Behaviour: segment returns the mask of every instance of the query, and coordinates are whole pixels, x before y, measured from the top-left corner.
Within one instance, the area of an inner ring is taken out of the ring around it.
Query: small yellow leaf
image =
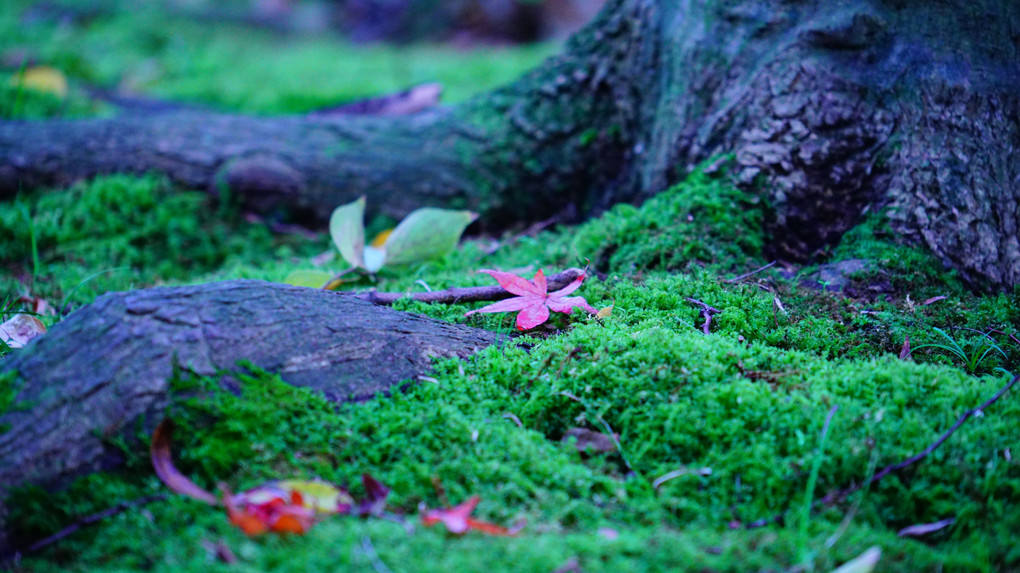
[[[612,312],[615,305],[614,303],[609,306],[601,309],[596,313],[596,318],[601,319],[607,318],[612,316]]]
[[[290,272],[283,282],[290,285],[313,288],[321,288],[334,277],[334,274],[323,270],[309,269],[300,269]]]
[[[54,95],[62,99],[68,95],[68,82],[63,73],[54,68],[46,66],[36,66],[25,69],[21,74],[11,77],[10,85],[35,91]]]
[[[330,483],[319,480],[288,479],[277,482],[277,486],[289,492],[296,492],[300,494],[301,505],[320,513],[334,514],[338,512],[340,508],[353,506],[354,500],[346,491]]]
[[[383,247],[386,241],[394,230],[394,228],[390,228],[381,232],[371,241],[370,246],[374,247],[379,248]]]

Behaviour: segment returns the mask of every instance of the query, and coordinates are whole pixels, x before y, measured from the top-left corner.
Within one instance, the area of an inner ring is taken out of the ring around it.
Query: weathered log
[[[119,434],[142,415],[153,427],[167,402],[167,382],[175,366],[204,376],[235,369],[240,359],[279,374],[289,383],[317,390],[336,401],[363,400],[428,371],[432,358],[469,355],[497,340],[492,332],[439,321],[378,306],[349,295],[254,281],[230,281],[198,286],[150,289],[105,295],[54,326],[48,333],[0,362],[0,373],[16,370],[20,387],[16,404],[28,405],[0,415],[0,426],[11,425],[9,430],[0,434],[0,499],[8,488],[29,482],[55,487],[77,476],[118,464],[118,456],[104,440]],[[4,511],[0,500],[0,523]]]

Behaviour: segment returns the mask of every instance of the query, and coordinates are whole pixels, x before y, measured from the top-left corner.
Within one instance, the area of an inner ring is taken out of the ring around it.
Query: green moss
[[[294,113],[401,90],[425,82],[438,82],[444,86],[444,101],[457,102],[509,81],[555,51],[554,45],[465,51],[446,46],[424,45],[407,48],[355,45],[331,36],[282,36],[268,30],[225,24],[213,26],[168,14],[153,3],[76,18],[46,17],[45,9],[31,17],[24,16],[39,8],[30,0],[11,0],[0,15],[0,52],[28,52],[34,60],[62,70],[74,84],[116,88],[148,96],[214,107],[260,113]],[[60,111],[59,106],[34,102],[19,117],[49,116]],[[75,103],[70,111],[85,112],[87,108]]]
[[[53,94],[31,89],[18,88],[13,81],[17,74],[10,74],[0,73],[0,119],[11,119],[28,120],[55,117],[78,117],[92,115],[99,111],[99,107],[78,93],[72,93],[65,99]]]
[[[434,479],[441,480],[451,500],[481,494],[480,516],[501,523],[524,517],[530,524],[522,540],[445,540],[436,531],[409,535],[399,526],[334,518],[300,539],[245,541],[218,511],[178,499],[159,502],[118,517],[66,541],[44,555],[51,567],[201,568],[203,539],[223,539],[252,567],[314,568],[322,559],[352,566],[365,556],[332,548],[349,543],[351,529],[370,536],[383,562],[411,564],[425,570],[453,564],[471,569],[513,558],[512,571],[575,555],[596,569],[664,567],[695,569],[694,562],[732,571],[752,562],[775,568],[792,565],[812,554],[815,567],[832,566],[875,542],[887,549],[889,569],[909,570],[921,562],[972,569],[1004,564],[1019,517],[1013,510],[1020,472],[1000,457],[1015,433],[1020,404],[1005,400],[961,430],[931,460],[873,486],[861,503],[852,529],[831,552],[821,543],[849,509],[840,504],[814,515],[805,539],[793,528],[774,527],[764,531],[726,532],[729,521],[748,522],[799,507],[823,416],[831,405],[838,405],[818,483],[819,495],[862,478],[873,456],[879,465],[898,461],[930,444],[961,412],[985,399],[1001,381],[976,379],[953,370],[895,361],[841,361],[703,334],[679,319],[668,288],[619,286],[615,318],[605,323],[584,322],[558,337],[523,347],[490,348],[469,361],[440,363],[433,378],[392,397],[335,408],[322,399],[260,371],[237,372],[225,391],[215,379],[178,378],[170,414],[180,425],[176,447],[183,471],[207,486],[224,479],[235,490],[278,477],[315,476],[352,484],[367,471],[394,488],[391,508],[412,515],[421,501],[435,507]],[[152,492],[152,479],[131,474],[92,476],[62,495],[24,494],[15,515],[31,531],[41,533],[114,502]],[[599,431],[603,420],[619,433],[624,454],[584,458],[559,440],[567,428],[580,426]],[[937,550],[881,531],[949,516],[960,521]],[[711,474],[682,476],[653,489],[650,481],[682,466],[711,469]],[[623,532],[610,551],[596,529],[601,525]],[[423,557],[444,547],[438,564]],[[975,539],[988,551],[982,556],[971,549]],[[522,422],[522,428],[503,415],[510,413]],[[727,549],[711,557],[721,542]]]
[[[0,415],[9,411],[14,406],[17,395],[20,388],[17,371],[0,372]],[[0,435],[8,430],[9,426],[5,424],[0,424]],[[5,354],[0,353],[0,358]]]
[[[597,221],[585,225],[577,230],[573,244],[578,253],[591,258],[597,269],[612,272],[632,273],[649,270],[676,270],[696,263],[719,269],[740,268],[750,260],[760,258],[763,243],[761,206],[756,198],[736,189],[722,178],[714,179],[698,171],[682,182],[656,195],[639,208],[628,205],[617,205]]]
[[[234,260],[262,260],[268,255],[285,258],[301,247],[307,249],[307,241],[273,237],[264,226],[242,223],[235,209],[211,209],[208,197],[198,192],[179,192],[157,177],[112,176],[100,178],[64,191],[32,194],[0,211],[0,261],[13,272],[2,279],[0,288],[10,293],[31,289],[34,294],[48,299],[55,305],[74,293],[74,303],[86,302],[103,292],[184,279],[213,269]],[[39,264],[36,269],[32,251],[33,240],[38,250]]]
[[[265,570],[368,569],[375,558],[395,570],[554,570],[575,557],[585,571],[830,569],[874,544],[883,547],[885,570],[1008,570],[1020,567],[1013,531],[1020,530],[1020,470],[1009,452],[1019,432],[1020,404],[1012,393],[970,421],[927,459],[838,504],[817,508],[803,533],[799,522],[811,466],[819,461],[816,498],[864,478],[870,466],[897,462],[933,443],[961,414],[991,396],[1020,365],[1020,292],[976,295],[925,251],[894,243],[878,218],[866,220],[831,253],[832,260],[867,259],[874,267],[852,278],[860,296],[809,290],[771,270],[738,285],[719,278],[763,265],[762,204],[719,179],[698,173],[638,207],[620,206],[584,225],[527,236],[472,240],[445,259],[393,270],[349,286],[401,292],[493,283],[476,269],[499,268],[526,275],[590,263],[597,276],[577,291],[597,307],[616,305],[608,320],[559,315],[526,337],[487,349],[471,360],[439,362],[431,378],[393,396],[337,407],[312,392],[290,387],[274,375],[246,367],[225,377],[175,377],[167,413],[179,423],[174,447],[181,470],[209,489],[221,481],[237,491],[280,477],[317,477],[354,485],[365,471],[392,487],[391,510],[413,517],[420,503],[438,506],[437,479],[453,502],[481,494],[478,516],[505,524],[522,517],[529,523],[520,539],[456,538],[420,526],[414,535],[384,520],[328,519],[303,537],[247,539],[218,510],[175,496],[105,518],[22,562],[28,570],[124,570],[203,571],[228,567],[212,559],[209,544],[222,541],[241,559],[232,569]],[[87,25],[21,20],[28,0],[0,13],[0,50],[32,46],[40,61],[59,67],[76,83],[132,86],[145,94],[261,113],[294,112],[439,79],[455,101],[515,75],[549,48],[450,57],[447,49],[422,47],[408,54],[385,48],[357,48],[325,38],[287,39],[225,27],[215,30],[180,21],[168,26],[155,11],[97,16]],[[263,227],[243,223],[234,208],[213,209],[203,194],[174,191],[157,178],[108,177],[68,190],[27,196],[0,209],[1,288],[11,296],[26,289],[59,303],[90,275],[118,267],[86,282],[72,300],[82,303],[107,290],[242,277],[279,280],[330,246],[327,236],[312,240],[273,237]],[[37,539],[116,504],[165,491],[148,468],[144,434],[107,444],[128,459],[125,471],[91,475],[58,492],[24,487],[13,494],[9,517],[23,540]],[[905,337],[914,345],[940,341],[936,326],[968,348],[987,340],[969,328],[991,333],[1006,354],[970,373],[944,351],[916,351],[913,362],[897,359]],[[427,305],[404,300],[394,307],[512,334],[512,314],[462,315],[481,304]],[[573,426],[603,432],[607,423],[618,434],[621,451],[584,456],[560,440]],[[897,528],[955,516],[957,524],[921,543],[896,537]],[[74,104],[26,98],[18,117],[73,115]],[[0,376],[0,412],[11,407],[18,389],[13,375]],[[625,128],[615,125],[605,134],[583,131],[569,145],[591,147]],[[782,513],[788,520],[756,531],[729,528]],[[823,418],[837,405],[824,456],[816,453]],[[693,298],[719,309],[706,336],[700,311]],[[682,475],[653,488],[652,481],[680,468],[712,470]],[[825,541],[851,514],[853,523],[830,549]],[[608,541],[598,528],[612,528],[620,537]]]

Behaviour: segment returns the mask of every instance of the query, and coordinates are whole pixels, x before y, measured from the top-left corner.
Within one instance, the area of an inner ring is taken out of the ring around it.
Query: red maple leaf
[[[441,522],[452,534],[461,535],[470,530],[474,530],[488,535],[501,536],[512,536],[519,532],[523,525],[521,524],[510,529],[487,522],[477,520],[469,516],[480,501],[479,496],[474,496],[466,501],[454,507],[428,510],[422,514],[422,523],[428,527]]]
[[[549,317],[551,311],[570,314],[575,307],[580,308],[592,314],[598,313],[582,296],[569,297],[565,296],[579,288],[585,277],[583,274],[565,287],[549,294],[546,277],[540,268],[532,281],[507,272],[484,269],[477,272],[490,274],[507,291],[518,296],[488,305],[480,309],[467,312],[465,317],[476,313],[487,313],[520,311],[516,320],[518,330],[527,330],[544,323]]]

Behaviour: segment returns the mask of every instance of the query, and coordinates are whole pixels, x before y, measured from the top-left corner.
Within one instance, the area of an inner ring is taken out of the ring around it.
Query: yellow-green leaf
[[[22,74],[11,77],[10,84],[39,92],[51,94],[62,99],[68,95],[68,83],[64,73],[54,68],[46,66],[36,66],[25,69]]]
[[[363,254],[365,246],[364,225],[363,221],[364,215],[365,197],[363,196],[355,201],[336,208],[330,217],[330,234],[342,257],[352,266],[362,268],[364,267]]]
[[[334,274],[323,270],[311,269],[308,270],[302,269],[290,272],[284,280],[284,283],[295,286],[315,288],[321,288],[333,278]]]
[[[477,218],[477,214],[469,211],[458,211],[434,208],[420,208],[409,214],[391,233],[384,244],[386,252],[386,264],[408,264],[441,257],[455,248],[465,228]]]

